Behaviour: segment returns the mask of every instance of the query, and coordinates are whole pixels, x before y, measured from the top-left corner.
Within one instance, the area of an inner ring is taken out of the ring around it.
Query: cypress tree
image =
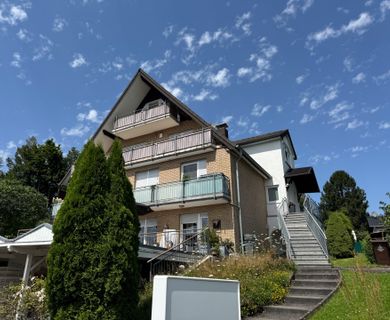
[[[49,307],[52,319],[56,320],[69,319],[107,319],[118,320],[132,318],[138,301],[138,264],[137,260],[138,246],[138,221],[135,210],[135,203],[131,186],[125,175],[120,143],[114,143],[110,159],[106,160],[103,150],[90,141],[79,156],[64,202],[58,213],[53,227],[54,239],[48,258],[47,292],[49,297]]]
[[[115,298],[115,311],[118,315],[118,319],[124,319],[129,318],[129,313],[134,312],[137,306],[138,300],[138,287],[139,281],[138,258],[138,252],[139,242],[138,238],[139,228],[139,223],[131,184],[126,176],[122,154],[122,146],[119,140],[115,140],[113,145],[111,151],[108,161],[111,177],[111,185],[110,198],[113,200],[112,205],[108,213],[109,225],[110,229],[109,234],[110,239],[108,239],[111,244],[110,249],[106,254],[107,266],[110,270],[109,275],[110,279],[109,281],[111,293]]]

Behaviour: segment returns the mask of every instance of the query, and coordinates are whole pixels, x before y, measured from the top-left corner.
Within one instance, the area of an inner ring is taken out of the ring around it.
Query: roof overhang
[[[298,193],[309,193],[320,192],[320,191],[315,174],[313,167],[304,167],[302,168],[296,168],[290,169],[286,172],[285,177],[287,183],[294,182]]]

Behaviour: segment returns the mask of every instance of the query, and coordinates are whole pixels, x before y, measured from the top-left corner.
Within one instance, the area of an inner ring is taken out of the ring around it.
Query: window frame
[[[279,190],[279,185],[275,185],[271,186],[268,186],[267,189],[267,203],[276,203],[280,201]],[[271,189],[276,189],[276,200],[270,200],[270,194],[269,190]]]

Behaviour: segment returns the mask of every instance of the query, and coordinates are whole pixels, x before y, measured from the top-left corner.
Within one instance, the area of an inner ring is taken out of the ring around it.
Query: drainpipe
[[[238,216],[239,220],[240,238],[240,242],[241,254],[243,251],[243,240],[244,242],[242,223],[242,213],[241,209],[240,190],[239,172],[238,169],[238,163],[242,157],[242,150],[238,145],[236,146],[240,151],[240,155],[236,160],[235,166],[236,176],[236,184],[237,200]]]

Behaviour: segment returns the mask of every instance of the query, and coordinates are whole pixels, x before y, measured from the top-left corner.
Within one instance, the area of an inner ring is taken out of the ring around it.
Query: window
[[[278,191],[278,186],[272,186],[267,189],[268,191],[268,202],[275,202],[279,200]]]
[[[284,145],[285,159],[288,163],[290,160],[290,151],[287,145],[285,143]]]
[[[196,179],[201,176],[207,174],[206,161],[207,160],[197,160],[199,161],[188,163],[182,164],[181,175],[182,180],[185,180]]]
[[[157,169],[152,169],[154,170],[149,170],[142,172],[140,172],[136,173],[135,186],[136,188],[140,188],[148,186],[157,185],[159,182],[159,170]]]
[[[156,244],[157,242],[157,221],[153,219],[154,220],[150,220],[144,219],[146,220],[140,220],[140,228],[139,239],[140,243],[145,245],[149,245],[151,246]]]

